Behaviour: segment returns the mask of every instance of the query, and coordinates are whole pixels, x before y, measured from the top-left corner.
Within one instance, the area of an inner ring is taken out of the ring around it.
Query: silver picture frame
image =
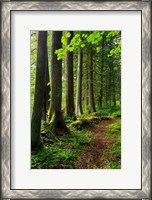
[[[1,3],[1,74],[1,121],[1,198],[4,199],[151,199],[151,66],[151,10],[152,6],[151,1],[92,1],[94,0],[88,1],[8,1],[3,0]],[[11,92],[11,82],[10,78],[11,74],[11,38],[10,34],[11,28],[11,12],[15,11],[18,10],[37,10],[41,11],[50,10],[67,10],[71,11],[80,10],[84,11],[89,10],[99,11],[106,10],[110,11],[117,10],[123,11],[124,10],[130,10],[141,11],[142,19],[142,30],[138,30],[142,32],[142,98],[142,149],[142,187],[138,190],[131,189],[131,190],[124,189],[110,190],[88,190],[35,190],[37,189],[29,190],[17,190],[11,189],[11,157],[10,159],[11,151]]]

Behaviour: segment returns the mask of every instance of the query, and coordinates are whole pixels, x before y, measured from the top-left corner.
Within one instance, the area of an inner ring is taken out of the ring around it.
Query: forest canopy
[[[58,153],[54,150],[55,146],[60,152],[56,139],[62,143],[69,138],[80,138],[89,145],[94,139],[95,135],[91,134],[90,127],[93,127],[102,122],[105,127],[106,132],[111,129],[116,129],[117,135],[115,145],[118,150],[118,154],[120,154],[120,130],[121,102],[121,31],[31,31],[31,137],[32,159],[32,164],[33,168],[88,168],[78,164],[71,164],[71,158],[63,159],[59,162],[49,161],[45,166],[41,166],[42,162],[43,153],[48,155],[47,159],[52,155],[52,151],[56,152],[52,160],[55,159]],[[78,143],[78,149],[74,151],[75,159],[84,153],[83,145]],[[110,168],[120,168],[120,155],[115,164],[107,165]],[[98,168],[104,168],[104,166],[95,166]],[[99,132],[104,131],[102,127]],[[67,147],[67,153],[70,147]],[[67,165],[63,162],[70,163]],[[112,128],[106,129],[111,126]],[[84,132],[86,129],[86,135]],[[52,164],[47,164],[51,162]]]

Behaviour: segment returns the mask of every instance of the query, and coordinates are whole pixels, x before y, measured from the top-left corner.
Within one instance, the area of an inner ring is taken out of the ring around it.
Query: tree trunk
[[[66,117],[69,118],[75,118],[74,101],[74,97],[73,80],[73,52],[71,52],[67,51],[66,56],[66,105],[65,109]],[[73,33],[71,30],[70,34],[71,34],[70,38],[67,38],[67,45],[70,44],[71,40],[73,37]]]
[[[92,52],[91,45],[88,51],[88,74],[89,84],[88,82],[89,91],[88,89],[89,95],[89,113],[95,112],[94,96],[93,91],[93,61]]]
[[[86,86],[85,84],[86,88],[85,101],[85,111],[89,110],[88,109],[89,102],[88,97],[88,82],[89,84],[88,75],[88,69],[86,66]]]
[[[38,42],[37,59],[36,78],[35,83],[35,87],[34,104],[32,116],[31,125],[31,141],[32,149],[37,148],[40,144],[40,132],[41,126],[42,110],[43,102],[44,86],[45,62],[46,52],[47,38],[47,31],[39,31],[38,38]]]
[[[46,55],[45,60],[46,58],[45,63],[45,82],[44,80],[45,84],[44,95],[43,102],[42,117],[42,119],[46,121],[47,117],[47,113],[49,108],[50,102],[49,104],[50,94],[50,85],[48,84],[50,81],[49,76],[48,61],[48,56],[47,45],[46,47],[46,53],[47,51]]]
[[[78,50],[78,61],[77,76],[77,86],[76,101],[76,116],[79,116],[83,113],[82,108],[82,63],[83,57],[82,50],[80,47]]]
[[[102,44],[102,51],[101,62],[101,66],[100,75],[101,73],[100,82],[100,88],[99,92],[98,105],[100,109],[102,108],[103,100],[103,76],[104,62],[104,37],[103,35]]]
[[[111,60],[112,59],[111,67],[112,79],[113,95],[113,106],[116,107],[116,98],[115,85],[115,79],[114,66],[113,64],[114,60],[112,56]]]
[[[53,31],[52,34],[52,50],[51,54],[52,59],[51,68],[51,96],[50,115],[51,120],[50,124],[50,128],[53,134],[54,133],[59,135],[64,133],[63,132],[67,131],[67,129],[64,121],[63,118],[61,110],[62,89],[62,60],[57,60],[57,55],[55,54],[55,50],[62,48],[61,39],[62,35],[62,31]]]
[[[112,71],[111,62],[109,65],[109,106],[111,109],[111,104],[112,90]]]

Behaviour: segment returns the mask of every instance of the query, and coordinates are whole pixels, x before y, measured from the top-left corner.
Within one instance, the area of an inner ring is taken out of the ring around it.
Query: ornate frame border
[[[1,199],[14,199],[33,198],[42,199],[40,198],[51,199],[80,198],[86,199],[90,198],[111,199],[125,198],[140,199],[151,199],[151,151],[151,100],[151,31],[151,8],[152,2],[148,1],[111,1],[82,1],[37,1],[30,2],[24,1],[12,1],[2,0],[1,5],[1,50],[1,86],[1,101],[2,105],[1,112],[1,148]],[[10,120],[10,95],[11,91],[10,80],[10,53],[11,49],[10,42],[10,16],[11,10],[47,10],[50,8],[49,10],[140,10],[142,13],[142,189],[140,190],[11,190],[10,181],[10,153],[11,149],[10,142],[10,129],[11,125]]]

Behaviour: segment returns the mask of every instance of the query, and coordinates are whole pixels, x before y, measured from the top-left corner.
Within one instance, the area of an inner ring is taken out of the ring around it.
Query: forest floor
[[[111,118],[108,119],[103,121],[97,124],[93,127],[89,129],[92,133],[93,134],[93,138],[92,145],[90,146],[86,146],[82,156],[78,158],[80,159],[79,160],[76,165],[75,168],[82,169],[102,168],[107,164],[112,163],[119,161],[120,157],[113,157],[113,159],[109,153],[109,152],[113,147],[115,145],[116,139],[115,141],[113,137],[107,137],[108,127],[110,125],[116,123],[116,120]]]
[[[32,152],[32,169],[121,169],[121,122],[120,117],[107,116],[95,115],[91,115],[85,116],[73,122],[68,122],[67,125],[70,130],[70,134],[65,134],[62,136],[58,136],[50,134],[48,126],[44,125],[42,128],[42,132],[43,148],[37,151]]]

